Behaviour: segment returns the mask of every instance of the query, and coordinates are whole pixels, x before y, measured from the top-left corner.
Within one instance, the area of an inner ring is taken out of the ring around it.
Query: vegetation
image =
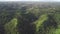
[[[17,19],[15,18],[13,18],[10,22],[5,24],[4,26],[5,28],[6,34],[18,34],[17,27]]]
[[[40,26],[44,23],[43,22],[47,20],[47,15],[44,15],[40,16],[40,18],[36,21],[35,25],[36,23],[36,30],[38,33],[39,27],[42,27]]]
[[[51,2],[53,3],[47,2],[24,2],[26,3],[22,2],[21,3],[19,2],[0,2],[0,34],[60,34],[60,4],[59,6],[60,3],[58,2]]]

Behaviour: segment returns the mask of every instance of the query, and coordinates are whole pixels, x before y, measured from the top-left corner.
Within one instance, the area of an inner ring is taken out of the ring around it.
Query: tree
[[[36,26],[36,34],[40,34],[39,31],[40,28],[44,22],[44,20],[45,22],[48,18],[46,14],[45,15],[41,15],[38,20],[34,22]]]
[[[18,34],[17,27],[18,22],[17,24],[17,18],[13,18],[10,22],[5,24],[4,26],[5,28],[6,34]]]

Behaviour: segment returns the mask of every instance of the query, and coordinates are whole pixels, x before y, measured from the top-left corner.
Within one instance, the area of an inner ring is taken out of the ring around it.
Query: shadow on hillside
[[[33,15],[35,14],[28,13],[30,14],[25,14],[21,15],[18,19],[18,29],[20,33],[21,34],[34,34],[35,30],[35,26],[36,25],[32,24],[35,20],[39,19],[35,16]]]
[[[11,15],[4,16],[0,15],[0,34],[5,34],[5,32],[4,25],[10,21],[13,17],[13,14],[9,14]]]
[[[42,34],[49,34],[49,31],[52,29],[56,29],[57,28],[57,24],[55,20],[54,20],[52,16],[48,15],[48,20],[43,23],[42,26],[43,27],[40,27],[39,33]]]

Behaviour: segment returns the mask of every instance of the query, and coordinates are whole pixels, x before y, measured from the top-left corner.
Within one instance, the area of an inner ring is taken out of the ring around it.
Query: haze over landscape
[[[0,0],[0,34],[60,34],[60,0]]]
[[[0,0],[1,1],[38,1],[49,2],[60,2],[60,0]]]

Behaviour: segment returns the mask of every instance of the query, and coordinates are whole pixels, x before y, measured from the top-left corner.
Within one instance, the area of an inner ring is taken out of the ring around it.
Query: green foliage
[[[54,34],[60,34],[60,29],[56,29],[54,32]]]
[[[38,20],[34,22],[36,26],[36,32],[38,32],[40,28],[44,21],[46,21],[48,19],[47,14],[44,14],[40,16]]]
[[[11,8],[11,7],[9,7],[9,4],[8,7],[6,6],[7,8],[5,8],[4,7],[2,8],[3,9],[3,11],[0,12],[0,26],[2,28],[3,25],[4,25],[4,29],[5,29],[5,34],[21,34],[19,32],[24,33],[24,34],[29,33],[30,34],[30,31],[31,33],[36,33],[36,34],[60,34],[60,13],[59,12],[60,12],[60,8],[57,7],[57,8],[54,8],[50,6],[50,7],[49,6],[44,6],[45,4],[44,5],[42,4],[40,8],[40,4],[38,8],[38,5],[34,6],[35,4],[33,3],[33,6],[32,5],[29,5],[29,2],[27,6],[23,5],[24,3],[22,4],[23,6],[17,8]],[[57,26],[58,26],[56,29],[54,27],[55,26],[54,23],[55,21],[57,22]],[[52,15],[48,17],[48,15]],[[51,18],[51,16],[55,18]],[[44,27],[45,27],[45,30],[44,30]],[[18,29],[19,29],[19,32],[18,32]],[[7,11],[6,9],[8,9]],[[32,23],[34,23],[34,25]],[[35,31],[33,32],[33,30]],[[41,32],[40,32],[41,29]],[[12,6],[12,7],[14,7]],[[46,7],[44,8],[44,7]],[[11,10],[11,9],[13,9]],[[44,14],[42,15],[42,14]],[[17,19],[17,18],[19,18]],[[55,19],[53,20],[53,19]],[[19,24],[17,25],[17,24]],[[20,30],[22,30],[20,31]],[[26,32],[26,31],[28,31]],[[5,5],[5,4],[4,5]],[[4,8],[4,9],[3,9]],[[5,10],[6,10],[6,11]],[[50,18],[49,18],[50,17]],[[12,18],[13,18],[13,19]],[[51,19],[50,18],[51,18]],[[21,31],[22,31],[22,32]],[[41,33],[42,32],[42,33]]]
[[[59,23],[60,23],[60,14],[58,13],[57,12],[54,16],[56,22]]]
[[[57,29],[54,31],[54,34],[60,34],[60,14],[58,13],[57,12],[54,16],[54,18],[58,25]]]
[[[38,7],[34,7],[27,9],[27,13],[31,13],[35,15],[35,16],[39,16],[40,15],[40,11]]]
[[[14,18],[12,20],[4,25],[6,33],[7,34],[18,34],[17,29],[17,23],[18,25],[17,20],[18,19]]]

